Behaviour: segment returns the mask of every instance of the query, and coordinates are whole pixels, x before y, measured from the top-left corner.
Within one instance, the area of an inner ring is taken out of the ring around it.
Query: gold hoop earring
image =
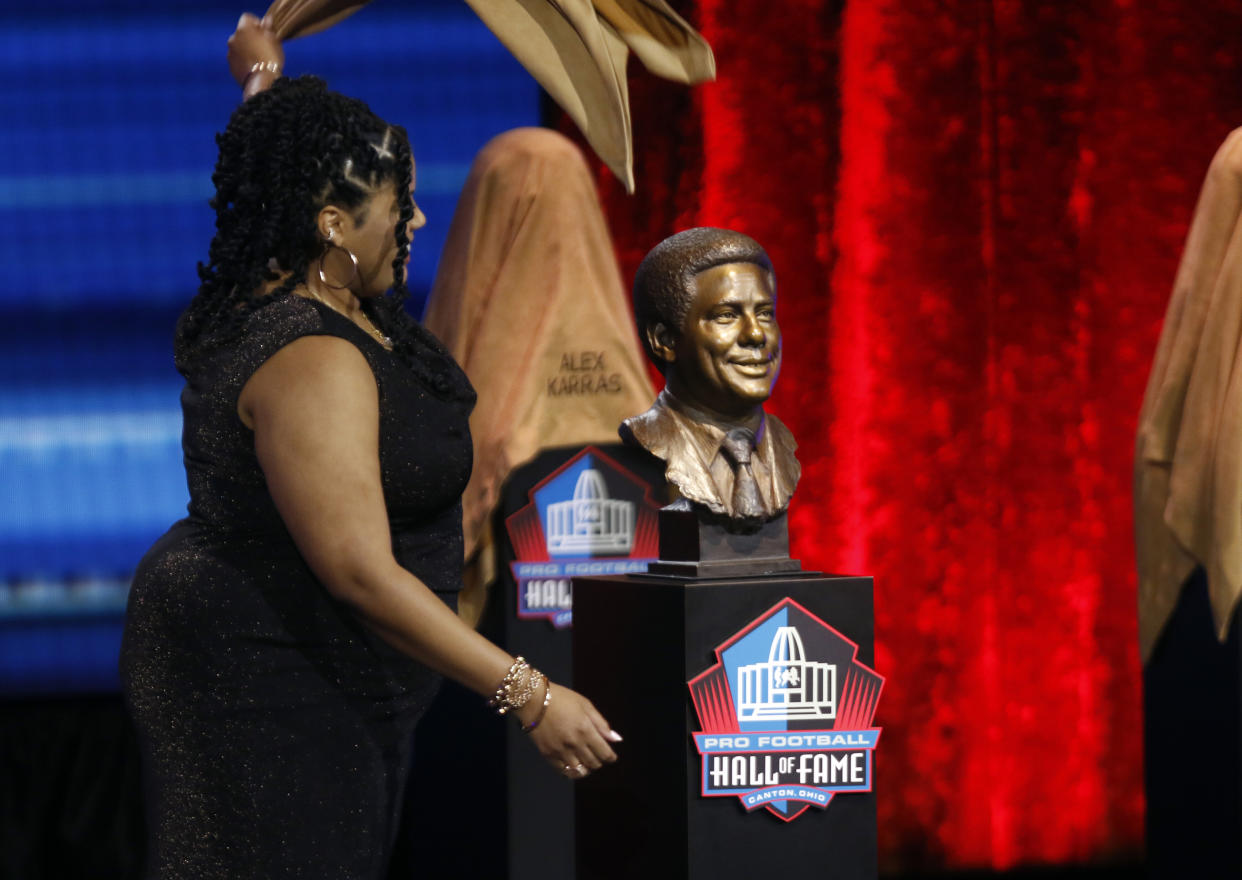
[[[346,289],[357,279],[359,271],[359,264],[355,255],[346,247],[336,244],[334,238],[330,238],[327,242],[318,269],[318,275],[321,282],[328,288],[338,290]],[[324,268],[328,247],[335,247],[344,251],[351,261],[352,269],[351,277],[343,285],[334,285],[328,281]]]

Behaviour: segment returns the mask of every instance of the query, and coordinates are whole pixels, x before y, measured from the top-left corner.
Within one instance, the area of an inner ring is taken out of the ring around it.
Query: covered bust
[[[1135,462],[1135,520],[1138,563],[1140,648],[1144,662],[1149,660],[1159,637],[1178,602],[1184,584],[1198,565],[1205,570],[1217,635],[1224,640],[1242,592],[1242,359],[1238,356],[1242,343],[1242,128],[1230,134],[1209,166],[1178,271],[1140,415]]]
[[[648,406],[654,394],[592,177],[579,150],[566,137],[545,129],[525,128],[507,132],[491,140],[477,155],[455,212],[423,323],[442,340],[475,385],[479,399],[470,422],[475,454],[474,472],[463,497],[467,579],[461,614],[476,619],[481,607],[482,589],[495,577],[490,521],[507,475],[546,448],[615,442],[618,423]]]

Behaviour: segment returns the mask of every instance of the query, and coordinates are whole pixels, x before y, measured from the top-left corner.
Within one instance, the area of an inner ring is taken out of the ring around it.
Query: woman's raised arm
[[[283,73],[284,55],[282,43],[267,19],[261,19],[250,13],[244,13],[240,18],[235,32],[228,40],[228,60],[230,71],[243,90],[243,100],[247,99],[269,87]]]

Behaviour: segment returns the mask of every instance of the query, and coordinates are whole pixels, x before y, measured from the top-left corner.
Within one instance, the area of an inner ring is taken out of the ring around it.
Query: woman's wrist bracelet
[[[521,729],[522,733],[527,734],[531,733],[541,722],[546,715],[551,699],[551,684],[550,680],[546,680],[545,693],[540,710],[535,718],[528,724],[522,725]]]
[[[242,84],[243,92],[252,78],[258,73],[263,72],[267,72],[273,74],[277,79],[281,74],[281,67],[279,63],[275,61],[267,60],[269,61],[258,61],[253,63]]]
[[[519,656],[514,661],[492,697],[486,704],[502,716],[513,710],[519,709],[528,703],[544,678],[541,672],[532,668],[523,657]]]

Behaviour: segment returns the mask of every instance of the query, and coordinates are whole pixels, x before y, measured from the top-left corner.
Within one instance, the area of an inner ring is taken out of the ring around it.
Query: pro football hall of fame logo
[[[701,729],[693,738],[702,761],[701,794],[706,797],[737,796],[748,811],[764,807],[785,821],[792,821],[810,806],[825,808],[837,793],[872,791],[873,754],[881,729],[870,727],[885,679],[856,659],[857,645],[788,597],[715,649],[717,663],[688,683]]]
[[[559,629],[572,624],[572,576],[642,573],[658,554],[657,505],[651,498],[648,484],[590,445],[531,489],[529,503],[506,519],[506,528],[516,554],[512,569],[517,586],[517,615],[524,619],[547,618]]]

